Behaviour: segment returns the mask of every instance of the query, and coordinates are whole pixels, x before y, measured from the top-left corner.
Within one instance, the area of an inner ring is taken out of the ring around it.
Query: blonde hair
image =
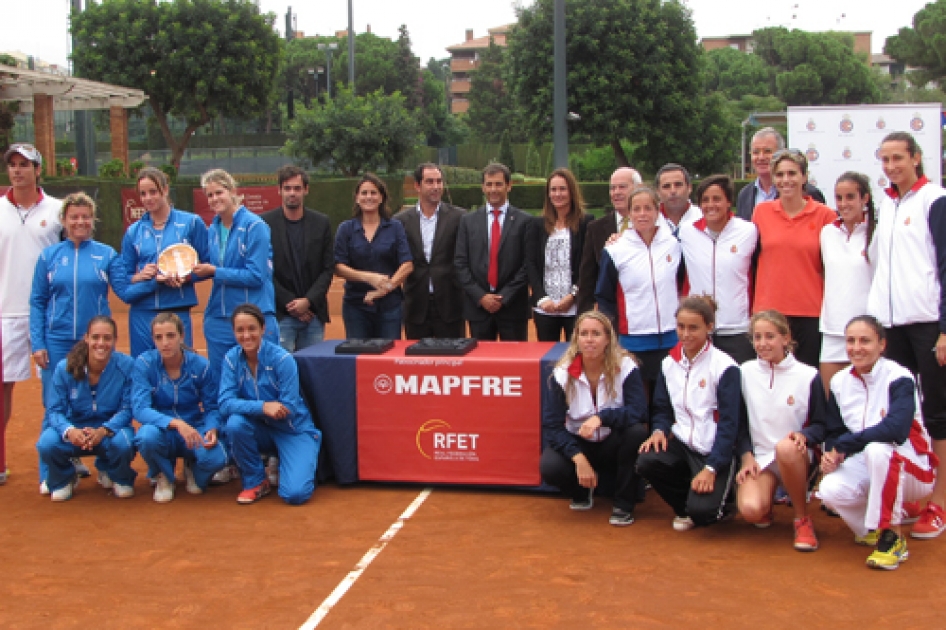
[[[764,321],[770,323],[776,330],[779,334],[788,337],[788,342],[786,345],[786,350],[793,353],[797,347],[797,342],[792,337],[790,325],[788,320],[784,314],[774,309],[757,312],[751,317],[749,331],[751,338],[757,322]]]
[[[620,373],[621,365],[623,357],[629,357],[636,361],[635,357],[621,347],[617,335],[609,318],[599,311],[592,310],[583,313],[577,317],[569,346],[556,366],[568,369],[577,356],[581,354],[578,343],[580,327],[585,320],[592,319],[598,322],[602,325],[609,340],[604,353],[604,368],[603,372],[606,376],[605,385],[608,400],[613,400],[617,394],[617,389],[615,388],[613,376]],[[569,374],[565,388],[566,402],[570,405],[575,386],[576,379]]]
[[[77,192],[67,195],[63,200],[59,215],[59,219],[62,224],[64,222],[67,212],[70,207],[86,207],[91,209],[93,224],[98,220],[97,213],[97,207],[93,199],[87,194],[83,192]]]
[[[201,187],[205,189],[211,183],[217,184],[230,192],[232,199],[237,206],[242,205],[243,200],[243,196],[237,193],[238,186],[234,178],[226,171],[222,169],[213,169],[204,173],[201,177]]]
[[[658,196],[654,189],[650,187],[642,185],[636,187],[629,193],[627,201],[628,212],[633,204],[633,200],[636,196],[645,195],[649,197],[653,203],[655,210],[659,211],[660,207],[660,201]]]

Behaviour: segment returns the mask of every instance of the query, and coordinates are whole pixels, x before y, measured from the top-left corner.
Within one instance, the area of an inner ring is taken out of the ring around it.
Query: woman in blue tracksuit
[[[244,489],[236,500],[242,504],[253,503],[270,492],[271,487],[260,457],[261,453],[277,452],[279,460],[278,494],[289,504],[301,504],[308,500],[315,488],[315,476],[322,435],[315,427],[311,416],[300,394],[297,366],[292,356],[278,345],[265,340],[265,318],[261,310],[253,304],[244,304],[235,308],[232,317],[233,331],[239,345],[227,353],[221,368],[219,401],[221,416],[226,419],[226,433],[234,459],[240,471]]]
[[[160,313],[152,323],[153,338],[156,348],[141,355],[135,364],[132,402],[135,418],[142,424],[134,442],[149,467],[149,473],[155,481],[154,501],[161,503],[171,502],[174,496],[174,469],[178,458],[183,459],[186,488],[190,494],[203,494],[213,474],[225,466],[227,458],[224,448],[218,439],[219,424],[217,380],[208,360],[185,346],[183,321],[174,313]]]
[[[131,426],[131,386],[134,361],[129,356],[114,351],[117,337],[117,326],[109,316],[97,315],[90,322],[85,336],[56,367],[47,412],[48,427],[44,430],[37,445],[42,461],[48,468],[48,484],[53,502],[66,501],[72,497],[77,475],[72,458],[95,455],[100,484],[120,498],[133,497],[136,472],[130,467],[135,453],[133,442],[134,432]]]
[[[130,286],[124,266],[113,248],[92,239],[97,212],[95,202],[82,192],[70,194],[63,201],[60,219],[67,236],[66,240],[46,248],[38,259],[34,272],[30,302],[30,340],[34,360],[41,370],[44,402],[48,408],[50,402],[45,399],[52,391],[52,380],[55,369],[77,342],[83,338],[89,322],[96,315],[111,315],[107,294],[110,284],[118,297],[127,302],[140,295],[140,286]],[[46,479],[46,467],[40,461],[41,493],[48,494],[48,487],[41,485]],[[88,476],[88,470],[78,461],[77,467],[83,476]],[[41,432],[48,426],[44,419]]]
[[[278,345],[278,323],[275,317],[275,302],[272,275],[272,252],[269,225],[241,205],[235,181],[226,171],[215,169],[204,174],[201,182],[211,208],[216,215],[209,229],[211,261],[195,266],[194,275],[203,278],[213,277],[213,287],[205,310],[203,328],[211,364],[215,370],[219,370],[225,354],[236,344],[230,318],[236,306],[246,303],[256,304],[266,317],[266,339]]]
[[[190,309],[198,303],[191,276],[181,277],[160,275],[157,264],[159,254],[169,246],[180,243],[188,244],[195,249],[201,262],[208,262],[210,258],[206,227],[197,215],[177,210],[170,205],[167,177],[160,170],[149,167],[141,170],[137,177],[137,191],[147,213],[127,230],[122,242],[121,257],[131,281],[143,295],[135,294],[130,301],[129,321],[131,354],[136,357],[146,350],[154,348],[151,333],[151,322],[160,311],[172,311],[178,314],[185,326],[185,340],[188,345],[192,344]]]

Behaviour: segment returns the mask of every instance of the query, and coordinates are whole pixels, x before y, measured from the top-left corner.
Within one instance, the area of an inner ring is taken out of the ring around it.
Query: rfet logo
[[[915,113],[913,117],[910,122],[910,126],[913,131],[920,131],[924,128],[925,124],[923,119],[919,113]]]
[[[454,432],[450,423],[440,419],[432,419],[423,423],[418,429],[415,439],[417,448],[421,455],[429,460],[448,461],[480,461],[476,451],[480,435],[475,433]]]
[[[379,374],[374,380],[374,388],[378,393],[383,395],[391,393],[393,390],[393,381],[387,374]]]
[[[811,143],[805,153],[806,157],[809,162],[813,162],[817,161],[820,155],[815,145]]]
[[[849,133],[854,129],[854,124],[851,119],[849,115],[844,115],[841,121],[839,126],[841,131],[845,133]]]
[[[136,189],[132,188],[123,188],[121,192],[123,216],[124,224],[126,229],[142,217],[146,211],[141,202]]]
[[[811,132],[815,131],[817,127],[817,126],[814,119],[810,117],[806,125],[806,129]]]

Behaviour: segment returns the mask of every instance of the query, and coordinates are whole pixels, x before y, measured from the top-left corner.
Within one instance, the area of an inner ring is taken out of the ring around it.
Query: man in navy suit
[[[469,321],[471,338],[483,340],[522,341],[528,340],[528,322],[530,315],[528,300],[528,283],[525,261],[526,239],[530,216],[508,203],[508,194],[512,187],[510,170],[502,164],[490,164],[483,172],[482,188],[488,204],[464,216],[458,230],[455,258],[457,275],[464,292],[463,309],[464,318]]]

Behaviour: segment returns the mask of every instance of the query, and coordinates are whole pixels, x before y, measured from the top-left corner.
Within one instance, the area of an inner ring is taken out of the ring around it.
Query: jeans
[[[279,321],[279,342],[283,349],[291,353],[321,342],[324,337],[324,324],[316,317],[307,323],[288,315]]]
[[[348,302],[343,302],[342,311],[346,334],[346,339],[369,339],[376,338],[401,340],[402,309],[400,303],[396,308],[377,312],[370,312],[349,304]]]

